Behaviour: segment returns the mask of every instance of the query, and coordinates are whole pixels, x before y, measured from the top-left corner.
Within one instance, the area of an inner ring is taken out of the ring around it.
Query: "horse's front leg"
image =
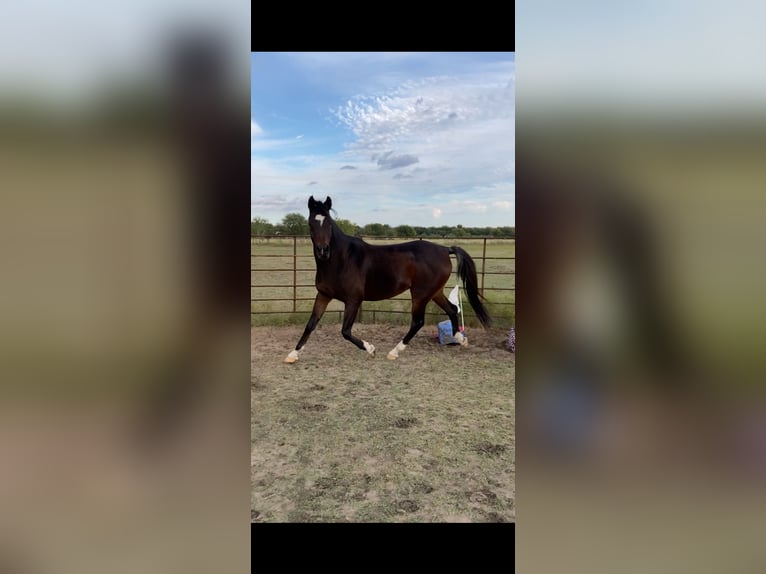
[[[370,356],[375,356],[375,346],[352,335],[351,330],[361,304],[361,300],[356,301],[350,300],[346,302],[345,306],[342,330],[342,334],[345,339],[350,341],[362,350],[366,350]]]
[[[290,352],[285,360],[286,363],[293,363],[297,361],[300,353],[305,345],[309,337],[315,328],[325,311],[329,303],[332,299],[318,292],[316,297],[312,313],[306,326],[302,336],[294,350]]]
[[[399,353],[405,349],[417,332],[421,329],[425,322],[424,320],[426,307],[428,300],[427,298],[416,298],[413,294],[412,311],[412,319],[410,328],[408,332],[398,344],[387,355],[387,359],[395,360],[399,357]]]

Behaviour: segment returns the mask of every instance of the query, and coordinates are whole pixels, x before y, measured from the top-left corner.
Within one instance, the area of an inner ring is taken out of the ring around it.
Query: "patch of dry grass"
[[[404,334],[402,327],[387,325],[357,325],[354,333],[376,345],[379,354],[372,359],[341,338],[339,325],[330,325],[315,331],[296,365],[281,362],[302,333],[302,327],[252,328],[252,508],[254,521],[343,521],[366,522],[413,521],[514,521],[515,425],[514,371],[515,356],[503,348],[505,331],[469,330],[470,347],[440,347],[433,338],[435,327],[425,327],[396,361],[388,361],[384,355]]]

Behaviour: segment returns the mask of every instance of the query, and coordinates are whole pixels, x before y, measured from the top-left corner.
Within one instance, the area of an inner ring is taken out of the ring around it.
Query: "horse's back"
[[[422,269],[433,271],[434,266],[438,267],[451,266],[449,255],[449,248],[423,240],[418,240],[409,242],[382,246],[371,246],[371,255],[376,264],[394,267],[405,265],[413,267],[412,271],[416,272]]]
[[[417,254],[424,254],[428,253],[436,255],[438,254],[449,255],[449,248],[426,240],[415,240],[407,242],[387,245],[369,245],[375,250],[381,250],[391,252],[400,252]]]
[[[371,246],[366,276],[365,299],[370,300],[388,299],[409,289],[435,291],[442,287],[448,279],[452,269],[447,247],[424,241],[413,241],[404,243],[381,246]]]

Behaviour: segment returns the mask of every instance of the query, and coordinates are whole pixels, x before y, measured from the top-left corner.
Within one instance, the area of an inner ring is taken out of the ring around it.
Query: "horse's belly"
[[[400,283],[393,286],[371,285],[366,285],[364,297],[364,300],[371,301],[375,301],[388,299],[400,294],[407,290],[411,286],[408,284]]]

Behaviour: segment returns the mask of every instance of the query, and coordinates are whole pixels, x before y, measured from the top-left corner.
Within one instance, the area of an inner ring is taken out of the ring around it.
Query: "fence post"
[[[296,312],[297,290],[297,237],[293,235],[293,312]]]
[[[482,273],[481,281],[481,285],[480,292],[483,297],[484,295],[484,283],[485,277],[486,255],[486,251],[487,239],[486,236],[483,240],[482,266],[481,275]]]

